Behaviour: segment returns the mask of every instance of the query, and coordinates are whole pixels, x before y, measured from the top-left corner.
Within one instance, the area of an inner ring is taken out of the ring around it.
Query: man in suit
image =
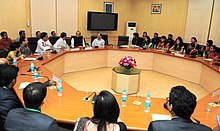
[[[12,65],[8,65],[7,61],[4,58],[3,61],[0,66],[0,131],[2,131],[4,126],[5,120],[9,111],[12,109],[21,107],[21,103],[20,102],[16,96],[13,91],[13,86],[15,85],[16,81],[17,74],[19,70],[18,67],[16,67]]]
[[[56,121],[56,120],[51,117],[41,113],[41,106],[43,105],[45,97],[46,97],[47,90],[46,86],[42,83],[38,82],[35,82],[28,85],[28,86],[24,88],[23,93],[23,98],[25,106],[25,108],[20,108],[11,110],[8,115],[4,127],[6,131],[18,131],[16,130],[23,131],[58,131],[58,127]]]
[[[172,120],[163,120],[155,121],[151,122],[148,128],[148,131],[193,131],[212,131],[209,127],[199,124],[192,122],[192,120],[190,118],[193,113],[197,103],[196,100],[196,96],[193,94],[183,86],[176,86],[171,89],[168,100],[167,101],[165,106],[172,116]]]

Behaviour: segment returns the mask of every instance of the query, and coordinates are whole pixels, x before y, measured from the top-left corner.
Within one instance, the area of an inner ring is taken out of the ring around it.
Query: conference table
[[[207,125],[213,129],[217,127],[216,115],[220,113],[220,107],[213,108],[211,112],[206,112],[205,110],[209,102],[217,101],[219,95],[213,97],[212,93],[220,90],[220,75],[219,66],[211,65],[210,62],[206,61],[201,58],[191,58],[187,55],[183,57],[177,56],[152,49],[145,50],[137,48],[121,48],[108,46],[104,48],[84,49],[66,50],[62,50],[56,54],[44,53],[44,59],[34,61],[35,66],[40,68],[41,75],[47,76],[51,79],[53,75],[60,77],[64,74],[79,71],[83,71],[85,70],[117,66],[119,59],[125,56],[129,55],[135,58],[138,63],[138,69],[155,71],[172,76],[201,85],[209,94],[198,101],[196,109],[192,116],[195,118],[200,120],[201,124]],[[87,93],[77,90],[62,79],[63,90],[63,94],[60,98],[57,94],[56,89],[48,88],[46,98],[42,108],[42,113],[46,114],[54,118],[60,123],[75,124],[77,118],[86,116],[91,117],[93,116],[93,108],[90,100],[90,102],[82,100]],[[143,97],[139,100],[143,103],[139,106],[132,104],[137,98],[134,96],[128,96],[127,105],[126,107],[120,107],[120,118],[127,126],[129,130],[141,130],[146,131],[150,122],[152,121],[151,113],[158,114],[165,114],[169,115],[169,112],[162,107],[166,99],[156,98],[152,98],[150,113],[144,112],[144,104],[145,98]],[[20,60],[17,64],[20,70],[17,78],[17,82],[14,88],[15,92],[22,103],[23,103],[22,94],[22,89],[18,89],[21,82],[33,82],[33,78],[29,76],[20,76],[21,73],[32,73],[27,72],[30,66],[31,61]],[[115,94],[115,96],[120,106],[121,104],[121,94]],[[39,79],[42,82],[47,80],[45,79]],[[35,57],[34,55],[30,57]]]

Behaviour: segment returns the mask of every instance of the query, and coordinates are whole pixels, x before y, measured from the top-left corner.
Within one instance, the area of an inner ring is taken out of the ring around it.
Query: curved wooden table
[[[183,57],[178,57],[171,54],[162,53],[155,50],[126,49],[121,49],[110,47],[106,47],[106,48],[89,50],[69,51],[62,51],[56,54],[52,54],[48,56],[44,53],[44,60],[40,61],[34,61],[36,67],[39,66],[43,74],[51,78],[53,73],[59,76],[65,73],[105,67],[114,67],[120,58],[126,55],[131,55],[139,62],[138,69],[153,70],[199,84],[209,92],[211,93],[215,90],[220,89],[220,76],[219,67],[211,65],[207,61],[203,61],[202,58],[198,58],[194,59],[187,56]],[[42,112],[54,118],[63,123],[74,124],[77,118],[85,116],[91,117],[93,115],[93,111],[91,102],[81,101],[86,94],[82,91],[78,91],[62,80],[63,88],[63,97],[57,97],[57,91],[49,88],[45,102],[42,108]],[[120,114],[120,119],[125,122],[129,130],[147,130],[149,124],[152,120],[151,113],[162,114],[170,114],[162,106],[166,99],[152,98],[152,104],[150,113],[144,113],[144,104],[137,106],[132,104],[136,98],[129,95],[127,105],[125,108],[121,107]],[[214,109],[211,113],[206,113],[205,109],[208,102],[219,99],[216,97],[212,97],[209,95],[199,101],[193,116],[201,121],[201,123],[206,125],[214,129],[217,127],[216,115],[219,114],[219,107]],[[29,76],[20,76],[20,73],[25,73],[29,69],[30,61],[25,61],[21,60],[17,62],[20,69],[19,74],[17,79],[17,83],[14,88],[16,93],[23,104],[22,93],[18,88],[21,82],[31,82],[34,80]],[[121,95],[115,95],[116,98],[119,104],[121,104]],[[144,102],[145,98],[141,98],[141,101]],[[172,69],[172,72],[171,72],[167,69]],[[47,81],[46,80],[39,80],[41,81]]]

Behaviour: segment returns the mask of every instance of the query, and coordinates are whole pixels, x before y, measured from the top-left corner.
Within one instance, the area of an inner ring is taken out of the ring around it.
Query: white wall
[[[212,21],[211,27],[209,40],[210,39],[213,40],[214,44],[220,47],[220,0],[215,0],[215,2]]]
[[[65,32],[70,36],[72,34],[78,29],[78,0],[31,0],[31,18],[32,36],[35,36],[35,32],[38,30],[42,31],[46,31],[49,35],[52,30],[53,30],[57,32],[57,35],[64,31]]]
[[[197,39],[199,44],[206,44],[207,39],[208,35],[209,28],[211,15],[212,6],[213,0],[189,0],[188,13],[187,18],[185,31],[184,42],[190,42],[192,36],[195,36]]]

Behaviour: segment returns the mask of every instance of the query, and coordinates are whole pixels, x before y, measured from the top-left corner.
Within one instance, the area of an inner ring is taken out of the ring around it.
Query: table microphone
[[[47,76],[40,76],[47,79],[47,81],[43,83],[45,86],[57,85],[55,84],[57,83],[50,80],[49,79]],[[31,74],[27,74],[21,73],[21,76],[35,76]]]
[[[94,93],[96,96],[96,92],[91,93],[87,98],[86,96],[85,100],[89,100],[89,99]]]

